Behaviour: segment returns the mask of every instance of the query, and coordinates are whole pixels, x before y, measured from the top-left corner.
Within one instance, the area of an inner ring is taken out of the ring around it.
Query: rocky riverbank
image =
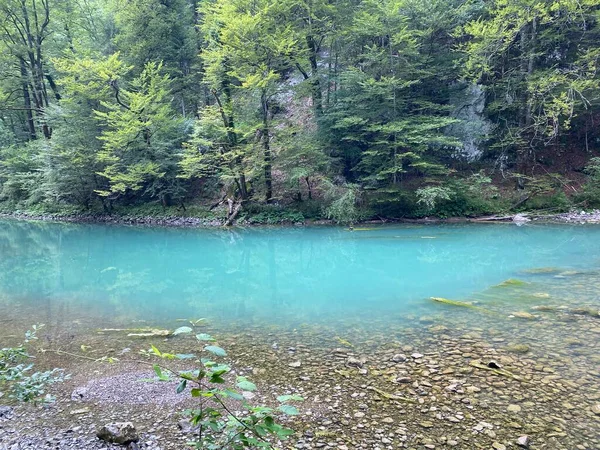
[[[23,220],[94,224],[108,224],[171,227],[187,227],[208,228],[221,227],[225,225],[225,219],[213,218],[204,218],[189,216],[164,216],[113,214],[96,214],[90,213],[72,214],[50,213],[44,214],[25,212],[16,212],[12,213],[0,212],[0,218]],[[528,222],[547,223],[591,224],[600,223],[600,209],[591,211],[574,211],[566,213],[554,214],[523,213],[499,216],[473,217],[455,217],[442,219],[434,217],[428,217],[417,219],[382,219],[364,221],[357,225],[391,224],[396,223],[407,223],[428,224],[432,223],[501,222],[513,222],[521,225]],[[324,219],[322,220],[292,221],[282,219],[279,223],[269,223],[269,225],[291,225],[298,226],[321,225],[335,225],[333,221]],[[250,217],[236,221],[235,226],[260,226],[265,224]]]
[[[306,399],[300,407],[301,413],[285,424],[297,431],[283,446],[287,449],[362,450],[423,449],[474,449],[591,450],[600,448],[600,361],[598,354],[600,338],[600,314],[588,304],[560,306],[554,298],[539,294],[523,311],[504,304],[489,312],[441,304],[441,316],[407,316],[391,321],[386,317],[361,326],[360,322],[314,326],[264,328],[258,325],[230,324],[225,332],[209,325],[202,329],[218,337],[219,345],[229,350],[227,360],[238,374],[250,377],[259,386],[251,401],[256,404],[271,404],[276,395],[297,393]],[[67,332],[49,329],[43,345],[87,357],[110,354],[122,361],[110,365],[47,352],[38,354],[39,364],[65,367],[73,376],[72,380],[54,387],[58,402],[45,408],[18,404],[0,418],[0,449],[100,449],[125,448],[109,445],[95,437],[99,428],[110,422],[134,422],[140,440],[129,449],[181,449],[192,436],[182,423],[184,410],[195,403],[186,393],[176,395],[174,385],[140,381],[153,375],[129,361],[153,342],[169,351],[194,352],[199,348],[192,336],[161,339],[114,336],[75,327]]]

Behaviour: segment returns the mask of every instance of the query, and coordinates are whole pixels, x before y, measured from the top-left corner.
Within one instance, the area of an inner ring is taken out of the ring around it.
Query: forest
[[[0,0],[0,211],[96,212],[103,214],[136,211],[189,215],[255,216],[259,221],[321,219],[350,222],[360,219],[471,216],[528,210],[556,211],[600,206],[600,2],[596,0]]]

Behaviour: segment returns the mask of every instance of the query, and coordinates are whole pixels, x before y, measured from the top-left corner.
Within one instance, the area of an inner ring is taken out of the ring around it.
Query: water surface
[[[340,320],[365,320],[369,318],[396,320],[411,314],[436,314],[440,308],[429,297],[476,300],[482,304],[497,302],[501,295],[489,295],[490,287],[510,278],[518,278],[530,283],[530,293],[560,288],[561,272],[594,272],[600,264],[600,226],[486,224],[382,226],[352,231],[337,227],[222,229],[178,229],[47,223],[5,220],[0,222],[0,305],[16,313],[20,308],[47,316],[66,314],[74,318],[84,314],[93,315],[99,322],[119,318],[158,321],[204,317],[221,321],[258,321],[269,324],[330,323]],[[528,272],[541,267],[555,268],[541,274]]]

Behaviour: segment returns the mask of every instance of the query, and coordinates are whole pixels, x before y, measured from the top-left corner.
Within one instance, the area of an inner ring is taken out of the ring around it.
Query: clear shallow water
[[[432,296],[456,299],[477,299],[481,304],[498,302],[498,295],[489,295],[490,287],[510,278],[520,278],[534,283],[532,292],[551,289],[539,284],[540,276],[523,272],[538,267],[558,267],[557,272],[571,270],[595,271],[600,265],[600,227],[586,226],[487,224],[410,226],[389,226],[353,231],[337,228],[264,228],[225,230],[149,228],[28,222],[0,220],[0,304],[7,311],[34,311],[42,315],[94,316],[102,323],[108,318],[165,322],[179,318],[207,317],[221,321],[255,321],[272,325],[327,322],[341,319],[359,321],[373,317],[397,320],[409,314],[438,314],[441,306],[428,299]],[[597,300],[592,291],[586,300]]]

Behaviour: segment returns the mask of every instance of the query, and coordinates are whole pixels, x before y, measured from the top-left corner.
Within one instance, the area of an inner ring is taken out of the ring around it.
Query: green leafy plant
[[[298,415],[298,409],[290,403],[303,401],[302,397],[295,395],[284,395],[277,397],[278,407],[272,407],[251,405],[246,398],[248,393],[256,390],[256,385],[242,375],[233,378],[232,367],[221,362],[213,361],[213,357],[222,358],[227,356],[227,352],[214,343],[215,339],[208,334],[203,333],[195,336],[198,341],[205,343],[202,353],[210,356],[195,361],[199,368],[192,371],[175,371],[157,364],[153,365],[157,381],[180,380],[176,391],[181,394],[189,389],[190,395],[199,401],[197,408],[187,411],[191,423],[195,428],[195,440],[189,444],[199,449],[220,450],[231,449],[235,450],[253,448],[274,449],[273,440],[277,441],[284,440],[295,432],[277,423],[276,419],[278,414],[290,416]],[[166,353],[153,346],[149,350],[142,353],[168,360],[189,359],[194,356]]]
[[[417,203],[421,204],[430,210],[434,210],[438,202],[445,200],[450,200],[454,194],[450,188],[443,186],[427,186],[429,187],[419,188],[416,192],[418,198]]]
[[[28,352],[26,346],[31,340],[37,340],[37,331],[44,325],[34,325],[31,330],[26,331],[24,342],[15,347],[9,347],[0,349],[0,396],[7,392],[9,397],[21,402],[37,401],[41,398],[43,402],[50,402],[54,401],[54,397],[46,393],[47,386],[54,383],[63,381],[69,378],[69,375],[65,375],[63,370],[55,368],[53,370],[41,372],[32,372],[35,364],[26,362],[34,358]]]

